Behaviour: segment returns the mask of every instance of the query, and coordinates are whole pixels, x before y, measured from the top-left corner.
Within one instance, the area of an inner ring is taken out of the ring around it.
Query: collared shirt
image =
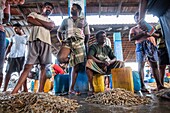
[[[11,39],[12,44],[13,42],[9,56],[10,58],[23,57],[25,56],[26,46],[27,40],[27,36],[25,35],[19,36],[21,35],[15,34]]]
[[[30,34],[29,41],[33,41],[38,39],[46,43],[51,45],[51,39],[50,30],[46,29],[45,27],[39,26],[34,26],[33,25],[32,30]],[[29,17],[38,18],[38,19],[48,22],[52,22],[52,20],[51,20],[47,17],[44,16],[40,14],[38,14],[34,12],[31,13],[27,16]]]
[[[89,26],[84,17],[78,17],[76,21],[75,21],[70,17],[68,18],[63,20],[62,24],[61,25],[58,29],[58,32],[64,33],[65,34],[64,38],[66,39],[72,37],[78,37],[84,39],[85,35],[91,34],[90,33],[90,31]]]

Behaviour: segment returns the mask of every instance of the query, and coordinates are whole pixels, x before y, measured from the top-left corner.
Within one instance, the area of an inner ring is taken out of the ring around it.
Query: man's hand
[[[109,66],[110,64],[110,62],[108,61],[102,61],[102,64],[106,65],[104,66]]]

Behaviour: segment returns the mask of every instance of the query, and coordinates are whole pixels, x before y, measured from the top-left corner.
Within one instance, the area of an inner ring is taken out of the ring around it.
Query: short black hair
[[[139,12],[137,11],[134,16],[134,18],[137,16],[139,16]]]
[[[80,12],[81,14],[82,9],[80,5],[76,3],[73,3],[72,6],[75,5]]]
[[[53,10],[54,8],[53,4],[49,2],[45,2],[43,6],[44,7],[48,5],[52,7]]]
[[[13,24],[13,27],[17,27],[21,28],[22,27],[21,24],[17,23]]]
[[[96,35],[96,39],[98,39],[101,35],[105,33],[105,34],[107,33],[103,30],[101,30],[97,32]]]

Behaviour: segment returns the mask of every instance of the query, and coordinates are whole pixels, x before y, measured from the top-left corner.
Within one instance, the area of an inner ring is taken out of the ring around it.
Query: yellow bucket
[[[34,92],[37,92],[38,88],[38,84],[39,82],[40,81],[36,80],[34,82]]]
[[[50,91],[51,89],[51,85],[52,83],[50,79],[47,79],[44,86],[44,92],[46,93]],[[34,92],[37,92],[38,88],[38,85],[39,81],[37,80],[35,80],[34,85]]]
[[[46,93],[50,91],[51,89],[51,83],[52,83],[50,79],[47,79],[44,86],[44,92]]]
[[[104,75],[97,74],[93,76],[93,80],[94,92],[98,93],[99,92],[104,92],[105,88],[104,83]]]
[[[115,88],[123,88],[129,91],[134,92],[134,87],[133,83],[132,70],[130,67],[127,67],[123,68],[119,68],[113,69],[111,70],[112,76],[112,87]]]

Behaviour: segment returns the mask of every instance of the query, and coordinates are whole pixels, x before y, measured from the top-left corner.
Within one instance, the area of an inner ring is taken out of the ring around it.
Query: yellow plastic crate
[[[119,68],[113,69],[111,70],[112,76],[112,87],[115,88],[123,88],[129,91],[134,92],[134,87],[133,83],[132,70],[130,67],[127,67],[123,68]]]

